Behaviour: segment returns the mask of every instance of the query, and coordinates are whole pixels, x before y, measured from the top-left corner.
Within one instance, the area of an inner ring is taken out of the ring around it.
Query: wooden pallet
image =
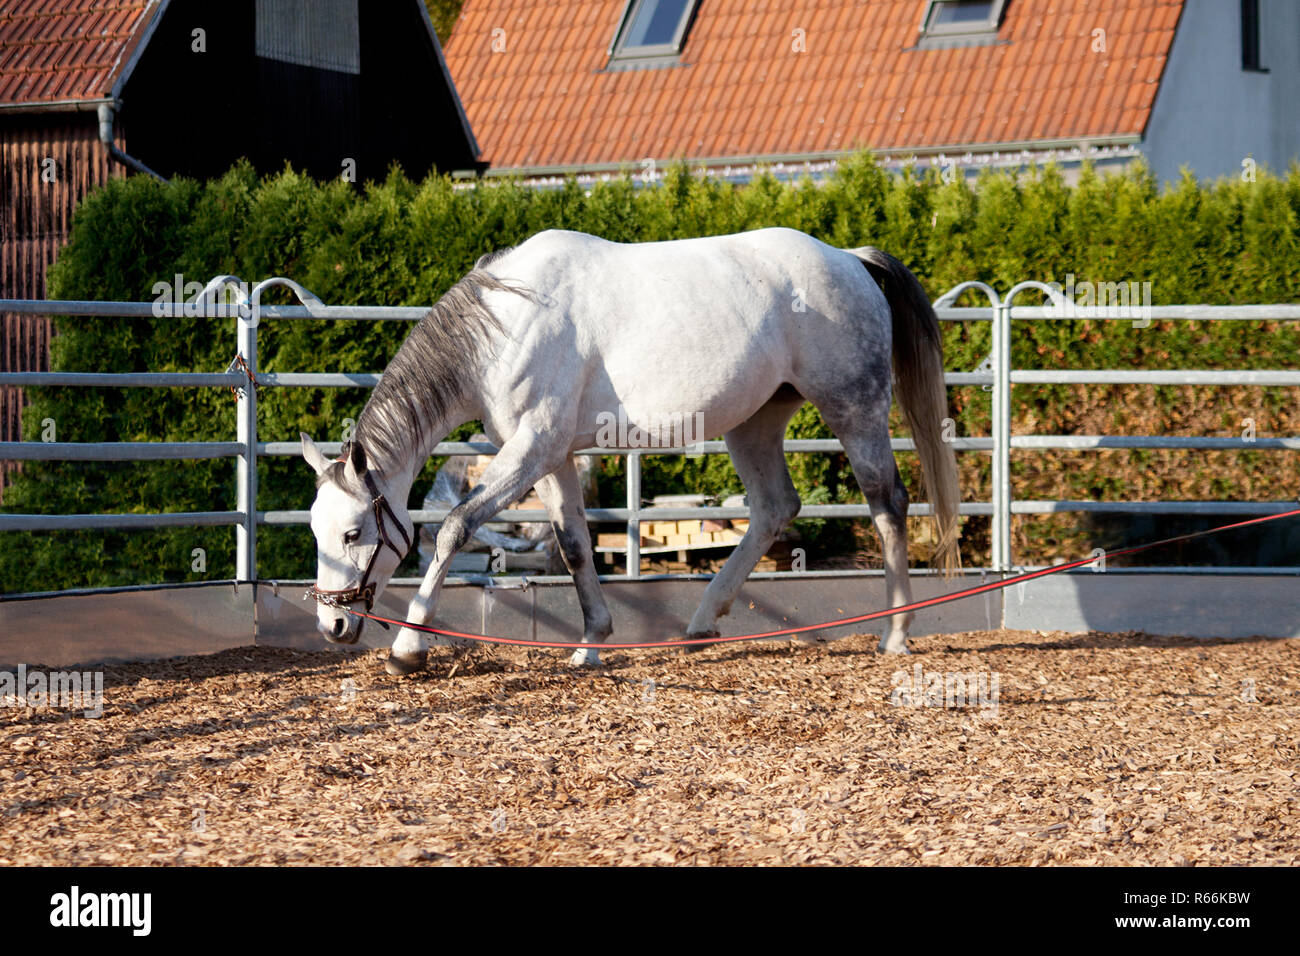
[[[663,521],[643,522],[641,526],[640,550],[642,554],[735,546],[743,536],[743,529],[725,528],[718,530],[704,530],[701,520],[669,522]],[[596,548],[597,552],[624,553],[627,549],[626,535],[619,533],[602,533],[597,535]]]

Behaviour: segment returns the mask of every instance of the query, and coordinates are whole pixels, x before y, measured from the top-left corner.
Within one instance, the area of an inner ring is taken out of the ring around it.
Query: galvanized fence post
[[[996,342],[995,375],[995,410],[993,426],[995,443],[994,462],[994,570],[1006,573],[1015,569],[1011,540],[1012,514],[1012,495],[1010,471],[1010,454],[1012,441],[1011,382],[1011,312],[1015,298],[1020,292],[1030,289],[1041,292],[1049,299],[1054,309],[1072,307],[1057,288],[1036,280],[1026,280],[1015,285],[1005,295],[995,310],[994,333]]]
[[[249,381],[243,392],[238,420],[238,440],[244,447],[238,460],[239,510],[245,515],[237,531],[237,580],[257,581],[256,547],[257,513],[257,430],[256,377],[258,368],[257,332],[262,312],[261,297],[266,288],[283,287],[290,289],[311,315],[319,315],[326,309],[320,299],[295,281],[282,277],[272,277],[259,282],[252,290],[241,312],[238,336],[239,354],[243,356]]]
[[[991,391],[992,439],[993,443],[990,503],[992,508],[990,565],[995,571],[1004,569],[1000,562],[1004,556],[1009,567],[1009,538],[1010,502],[1008,477],[1010,436],[1009,399],[1010,374],[1009,361],[1009,331],[1004,341],[1000,332],[1009,325],[1009,315],[996,291],[986,283],[970,279],[955,285],[932,304],[937,312],[953,306],[966,291],[978,291],[989,300],[992,312],[989,362],[992,366],[993,384],[984,386]],[[1005,500],[999,491],[1008,488]]]
[[[1009,300],[997,303],[994,309],[993,332],[993,362],[994,368],[992,429],[994,442],[992,469],[993,526],[992,531],[992,566],[995,571],[1006,572],[1012,565],[1011,531],[1010,447],[1011,443],[1011,389],[1010,307]]]
[[[641,452],[631,450],[626,456],[626,504],[628,512],[627,529],[627,557],[625,571],[626,577],[634,579],[640,577],[640,519],[641,495]]]
[[[251,302],[241,307],[237,325],[237,353],[243,360],[249,380],[238,392],[237,415],[237,441],[242,447],[237,462],[237,510],[243,515],[236,529],[236,581],[255,581],[257,577],[256,552],[257,514],[257,403],[255,381],[257,370],[257,327],[260,316],[260,297],[254,295]]]

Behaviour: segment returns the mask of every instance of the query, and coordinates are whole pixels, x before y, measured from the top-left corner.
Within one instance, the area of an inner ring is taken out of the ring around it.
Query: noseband
[[[311,597],[319,604],[348,610],[349,606],[360,601],[364,601],[366,610],[370,612],[374,603],[376,584],[369,579],[378,555],[385,546],[391,549],[398,555],[399,561],[405,557],[411,546],[411,542],[398,517],[379,490],[371,473],[366,471],[363,478],[372,497],[371,506],[374,512],[379,538],[379,542],[374,549],[358,584],[352,588],[337,590],[324,590],[314,585],[306,590],[304,599]],[[403,545],[400,550],[388,535],[384,519],[385,514],[389,517],[401,536]]]

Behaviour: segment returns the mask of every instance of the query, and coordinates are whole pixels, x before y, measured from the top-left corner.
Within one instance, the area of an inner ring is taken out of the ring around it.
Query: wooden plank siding
[[[0,115],[0,275],[0,298],[40,299],[46,297],[46,274],[68,237],[73,212],[83,196],[112,176],[122,176],[123,168],[110,160],[106,147],[98,141],[98,124],[94,110],[59,113]],[[52,328],[49,318],[8,313],[0,314],[0,371],[47,371]],[[21,411],[25,403],[22,389],[0,386],[0,442],[21,440]],[[0,462],[0,502],[9,477],[19,463]],[[42,179],[47,160],[53,160],[53,183]],[[118,146],[125,149],[124,139],[118,135]]]

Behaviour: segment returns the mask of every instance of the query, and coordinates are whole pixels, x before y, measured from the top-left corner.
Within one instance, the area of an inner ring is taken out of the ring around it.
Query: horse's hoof
[[[719,630],[711,630],[704,632],[687,634],[687,640],[700,640],[715,639],[721,636]],[[712,645],[708,644],[690,644],[682,646],[687,653],[697,653]]]
[[[600,665],[599,650],[593,646],[575,651],[568,660],[571,667],[592,667]]]
[[[878,653],[889,655],[907,655],[912,653],[905,640],[897,643],[889,643],[886,639],[882,639],[879,644],[877,649]]]
[[[423,652],[416,655],[408,656],[400,656],[392,652],[385,664],[386,673],[392,676],[407,676],[425,669],[427,658],[427,652]]]

